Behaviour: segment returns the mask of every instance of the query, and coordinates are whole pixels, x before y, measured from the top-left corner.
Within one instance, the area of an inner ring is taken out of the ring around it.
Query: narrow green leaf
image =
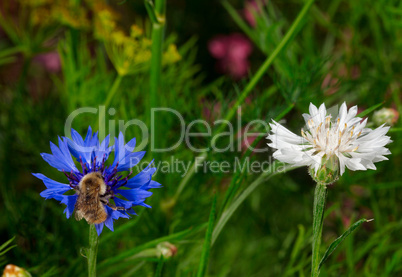
[[[98,269],[103,269],[111,265],[111,264],[120,263],[122,260],[134,255],[142,251],[143,250],[154,247],[158,244],[165,241],[173,241],[182,239],[203,229],[206,227],[206,224],[203,224],[195,228],[192,228],[173,234],[162,237],[156,239],[141,245],[137,247],[132,248],[117,255],[100,263],[98,267]]]
[[[288,164],[282,164],[276,161],[270,165],[267,171],[263,173],[240,194],[236,199],[221,216],[218,221],[214,229],[212,236],[212,245],[213,245],[223,228],[228,221],[237,209],[250,194],[260,185],[265,182],[270,178],[280,173],[284,173],[289,170],[297,168],[293,166]]]
[[[230,122],[235,115],[238,107],[244,102],[250,92],[254,89],[257,84],[267,71],[268,69],[276,58],[286,47],[293,39],[305,23],[305,18],[310,8],[314,2],[314,0],[308,0],[304,4],[302,9],[280,42],[271,53],[250,80],[241,93],[236,102],[228,112],[224,118],[224,119]],[[182,180],[175,194],[174,198],[175,202],[189,181],[196,171],[196,163],[193,163],[190,169]],[[225,124],[221,124],[214,132],[213,135],[220,133],[225,128]],[[205,159],[208,155],[204,153],[200,156]]]
[[[299,253],[303,243],[304,242],[305,230],[303,225],[298,225],[299,232],[293,248],[291,254],[290,259],[289,266],[292,266],[294,263]]]
[[[134,273],[138,271],[141,267],[145,265],[146,261],[141,261],[130,269],[128,270],[126,270],[125,274],[124,274],[119,277],[130,277],[135,276]]]
[[[145,0],[144,2],[146,10],[147,10],[149,17],[152,23],[158,23],[158,20],[156,16],[155,9],[153,2],[150,0]]]
[[[292,103],[288,105],[286,109],[281,112],[275,119],[275,121],[279,121],[281,119],[293,109],[295,105],[296,104]]]
[[[397,132],[402,132],[402,128],[391,128],[389,131],[390,133]]]
[[[385,102],[380,102],[382,103],[379,103],[365,110],[357,115],[359,117],[363,117],[367,115],[378,108],[379,107],[383,105],[384,103]]]
[[[17,246],[18,245],[13,245],[9,247],[8,248],[1,252],[0,251],[0,256],[1,256],[7,253],[8,251]]]
[[[220,214],[226,209],[227,205],[229,205],[236,194],[238,189],[239,188],[245,174],[245,167],[242,167],[241,170],[236,171],[235,175],[232,179],[228,189],[225,194]],[[255,139],[251,145],[247,150],[241,159],[241,164],[243,164],[246,159],[250,157],[250,156],[253,152],[254,149],[263,137],[267,137],[269,131],[268,129],[266,134],[261,134]],[[291,103],[277,116],[275,117],[275,121],[279,121],[281,119],[288,113],[293,109],[294,105],[295,104]]]
[[[197,277],[201,277],[205,276],[205,273],[207,269],[208,264],[211,245],[211,242],[213,230],[216,214],[216,209],[217,195],[215,194],[209,218],[208,227],[205,238],[202,251],[201,258],[198,270]]]
[[[161,256],[158,263],[155,274],[155,277],[159,277],[162,276],[162,271],[165,260],[162,254]]]
[[[332,253],[344,239],[348,236],[358,227],[363,223],[372,221],[373,220],[361,219],[355,223],[345,232],[332,243],[327,250],[324,255],[319,265],[319,270],[321,267],[329,257]]]
[[[4,251],[2,250],[5,249],[10,243],[11,245],[11,242],[16,238],[14,237],[4,243],[0,246],[0,251]]]
[[[119,237],[119,235],[128,230],[134,227],[139,221],[142,217],[141,218],[142,215],[145,211],[145,209],[143,209],[131,220],[122,225],[116,227],[114,231],[115,232],[109,232],[104,235],[102,233],[101,241],[108,241],[113,238]]]
[[[227,1],[223,1],[222,4],[223,6],[235,22],[239,27],[248,37],[254,41],[257,46],[259,46],[258,41],[257,41],[252,29],[251,29],[238,13],[234,7]]]

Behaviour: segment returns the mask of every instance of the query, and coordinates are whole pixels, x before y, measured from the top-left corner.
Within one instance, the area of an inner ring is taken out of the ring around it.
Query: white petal
[[[346,157],[341,154],[338,155],[338,153],[335,154],[338,156],[339,162],[340,175],[342,176],[345,170],[345,161]]]
[[[341,106],[339,112],[338,117],[340,121],[339,126],[342,126],[343,128],[347,114],[347,107],[345,101]]]
[[[310,103],[309,110],[310,115],[311,117],[315,117],[318,113],[318,109],[317,108],[314,104]]]
[[[320,122],[324,122],[325,121],[326,113],[327,113],[326,108],[324,103],[320,105],[319,110]]]

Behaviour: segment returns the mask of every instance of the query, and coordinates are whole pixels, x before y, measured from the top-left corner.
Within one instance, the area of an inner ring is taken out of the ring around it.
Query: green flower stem
[[[105,111],[106,111],[110,104],[119,87],[124,76],[125,75],[122,75],[118,74],[115,79],[107,95],[107,97],[104,103]],[[100,116],[95,126],[95,130],[96,130],[100,127],[105,127],[105,117],[101,116]],[[99,133],[100,139],[104,139],[105,135],[105,130],[99,130]]]
[[[321,242],[324,215],[325,201],[326,201],[327,189],[326,185],[322,183],[317,183],[315,190],[314,198],[313,217],[313,232],[312,255],[312,272],[311,277],[315,277],[319,276],[319,271],[320,257],[319,253]]]
[[[244,89],[234,105],[232,107],[226,115],[225,120],[231,121],[236,113],[237,108],[243,103],[248,95],[255,87],[259,81],[271,65],[275,59],[286,47],[289,42],[295,35],[301,27],[304,22],[304,19],[307,13],[314,2],[314,0],[308,0],[304,5],[302,9],[297,17],[281,41],[278,45],[257,71]],[[190,169],[185,178],[183,178],[175,195],[173,200],[176,202],[180,194],[196,171],[196,163],[193,163]],[[225,124],[220,124],[220,127],[214,131],[213,136],[221,132],[225,128]],[[195,159],[206,159],[207,155],[208,154],[204,153],[201,155]]]
[[[152,39],[151,54],[150,77],[150,87],[149,110],[149,116],[151,116],[151,109],[158,107],[158,93],[160,93],[160,84],[162,68],[162,64],[163,42],[164,34],[165,20],[166,0],[155,0],[154,13],[156,17],[156,21],[153,22],[152,27]],[[159,133],[160,133],[159,126],[155,125],[154,127],[155,133],[153,137],[157,138]],[[151,117],[149,121],[152,124],[158,124],[155,122],[151,122]],[[157,155],[154,159],[158,159]]]
[[[115,79],[111,88],[108,93],[105,103],[104,102],[105,107],[108,107],[110,105],[111,101],[116,93],[124,76],[125,75],[122,75],[118,74]]]
[[[89,248],[87,253],[88,265],[88,276],[91,277],[96,277],[96,267],[97,255],[99,240],[95,225],[91,223],[89,231]]]

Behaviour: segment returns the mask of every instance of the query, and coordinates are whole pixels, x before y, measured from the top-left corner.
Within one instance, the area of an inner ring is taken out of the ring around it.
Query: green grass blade
[[[107,233],[100,238],[101,241],[108,241],[113,238],[120,237],[118,236],[122,234],[126,231],[129,230],[135,226],[139,221],[142,217],[141,218],[142,215],[145,211],[145,209],[142,209],[133,219],[127,222],[126,223],[115,228],[114,232],[111,232]]]
[[[146,9],[150,19],[152,23],[158,23],[158,21],[157,17],[155,13],[155,8],[153,2],[150,0],[145,0],[144,3]]]
[[[379,103],[365,110],[357,115],[359,117],[363,117],[367,115],[378,108],[379,107],[383,105],[384,103],[385,102],[380,102],[382,103]]]
[[[228,13],[239,27],[249,38],[253,40],[256,45],[259,46],[255,38],[255,36],[253,33],[253,31],[247,24],[238,13],[234,7],[227,1],[223,1],[222,4]]]
[[[213,230],[216,214],[216,208],[217,196],[215,195],[212,205],[212,206],[209,218],[208,227],[205,238],[202,251],[201,258],[198,270],[197,277],[201,277],[205,276],[205,273],[207,269],[208,264],[211,245],[211,242]]]
[[[289,42],[292,41],[295,36],[301,28],[304,23],[304,20],[310,8],[314,2],[314,0],[308,0],[304,5],[302,9],[283,38],[273,51],[256,72],[253,77],[248,83],[238,98],[236,102],[226,115],[224,119],[228,121],[232,120],[236,112],[238,107],[243,103],[249,94],[255,87],[260,80],[264,75],[278,55],[285,50]],[[175,195],[174,200],[176,201],[186,185],[191,178],[194,174],[196,170],[196,163],[193,163],[185,178],[183,178]],[[221,124],[213,133],[214,135],[220,133],[225,128],[225,124]],[[206,153],[201,155],[206,157],[208,157]]]
[[[285,35],[277,46],[274,50],[257,71],[244,89],[234,105],[229,111],[225,118],[225,120],[231,121],[237,110],[237,107],[241,105],[244,101],[248,95],[255,87],[262,77],[266,72],[278,55],[285,49],[288,44],[295,36],[301,28],[304,20],[311,6],[314,2],[314,0],[308,0],[304,5],[302,9]],[[225,128],[224,123],[213,133],[219,133]]]
[[[4,255],[5,254],[10,250],[17,246],[18,245],[13,245],[9,247],[8,248],[1,252],[0,251],[0,256]]]
[[[402,130],[402,128],[392,128],[388,131],[391,133],[397,132],[401,132]]]
[[[228,189],[225,194],[225,195],[221,209],[221,213],[224,211],[227,206],[232,200],[235,195],[236,194],[244,175],[245,171],[245,167],[242,167],[242,169],[238,171],[236,171],[235,175],[232,179]],[[266,134],[262,134],[257,137],[252,144],[247,150],[243,156],[241,160],[242,165],[247,158],[249,158],[252,153],[254,148],[255,148],[262,138],[268,136],[268,131]],[[275,116],[275,121],[279,121],[281,119],[288,113],[293,109],[294,105],[295,104],[291,103],[276,117]]]
[[[165,260],[162,254],[161,256],[158,263],[155,273],[155,275],[153,276],[157,277],[161,277],[162,275],[162,271]]]
[[[0,256],[2,256],[8,252],[8,251],[17,246],[18,245],[13,245],[9,246],[13,241],[16,238],[14,237],[4,243],[0,246]],[[7,247],[8,246],[10,247]]]
[[[270,178],[278,174],[279,173],[283,173],[288,170],[296,168],[287,164],[282,166],[279,162],[275,161],[275,162],[271,164],[267,171],[263,173],[248,187],[242,192],[239,196],[229,207],[222,215],[218,221],[214,229],[212,236],[212,245],[213,245],[223,228],[228,221],[237,209],[250,194],[260,185],[266,181]]]
[[[344,239],[352,233],[355,229],[359,227],[362,223],[372,221],[370,220],[364,219],[360,219],[360,220],[356,222],[345,232],[332,243],[327,250],[324,255],[319,265],[319,270],[321,267],[326,261],[333,252]]]
[[[11,242],[16,238],[14,237],[4,243],[0,246],[0,251],[4,252],[3,249],[5,249],[10,243],[11,245]]]
[[[134,255],[146,249],[154,247],[158,244],[165,241],[173,241],[182,239],[201,230],[206,227],[206,224],[203,224],[195,228],[192,228],[173,234],[162,237],[159,238],[146,243],[134,248],[128,250],[123,252],[118,255],[104,261],[99,264],[98,269],[100,270],[105,268],[113,264],[121,262],[122,260]]]

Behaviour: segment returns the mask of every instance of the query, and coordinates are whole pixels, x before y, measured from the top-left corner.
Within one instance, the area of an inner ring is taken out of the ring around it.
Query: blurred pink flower
[[[249,68],[249,63],[248,58],[252,51],[252,45],[250,41],[244,36],[241,34],[236,33],[226,36],[220,35],[214,38],[209,42],[208,47],[209,51],[213,57],[217,59],[217,68],[219,72],[228,74],[234,78],[239,79],[245,76]]]
[[[325,77],[321,85],[321,87],[326,95],[331,95],[335,93],[339,90],[340,84],[342,81],[349,80],[355,80],[359,78],[360,76],[360,68],[357,66],[352,66],[348,69],[345,64],[341,64],[339,68],[337,69],[330,69],[330,71]]]
[[[245,4],[243,12],[245,20],[249,23],[250,26],[254,27],[256,26],[256,22],[255,15],[259,14],[261,12],[259,4],[254,0],[249,0],[245,2]],[[261,3],[260,5],[264,4],[265,1],[261,1]]]
[[[42,65],[46,70],[50,72],[55,73],[59,72],[61,68],[61,62],[59,54],[55,51],[53,51],[35,56],[34,61]]]
[[[221,103],[217,102],[212,103],[207,101],[208,100],[203,99],[201,102],[202,108],[202,117],[211,123],[220,118],[221,114]]]
[[[245,6],[243,11],[244,17],[249,24],[253,27],[255,27],[256,23],[255,17],[253,16],[259,12],[259,8],[257,2],[253,0],[249,1],[246,1]]]
[[[241,149],[243,152],[250,148],[252,150],[259,147],[257,145],[253,147],[251,146],[258,137],[258,135],[252,134],[248,134],[249,133],[255,133],[256,131],[251,130],[247,130],[247,132],[246,134],[246,129],[245,127],[238,131],[238,132],[236,137],[240,139],[241,141]]]

